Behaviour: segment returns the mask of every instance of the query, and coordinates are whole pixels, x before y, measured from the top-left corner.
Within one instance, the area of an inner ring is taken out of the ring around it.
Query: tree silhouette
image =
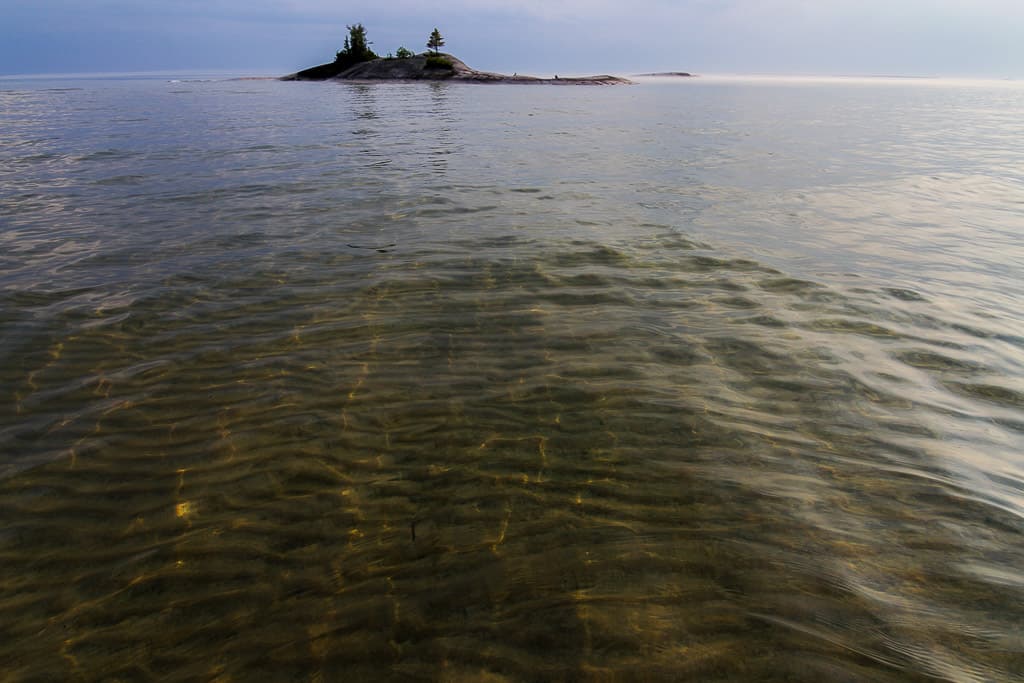
[[[336,52],[336,63],[345,67],[379,58],[369,47],[371,43],[367,41],[366,30],[361,23],[346,27],[350,34],[345,38],[343,50]]]
[[[436,26],[432,32],[427,43],[427,47],[434,50],[435,54],[439,54],[439,48],[445,45],[445,42]]]

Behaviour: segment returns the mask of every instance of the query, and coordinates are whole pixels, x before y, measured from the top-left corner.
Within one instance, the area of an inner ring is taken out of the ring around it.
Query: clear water
[[[1016,84],[697,79],[613,88],[417,85],[356,86],[249,81],[7,80],[0,82],[0,664],[5,680],[850,680],[1021,680],[1024,669],[1024,91]]]

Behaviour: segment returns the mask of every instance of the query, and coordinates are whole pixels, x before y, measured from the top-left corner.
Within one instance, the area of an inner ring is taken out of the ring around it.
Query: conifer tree
[[[371,43],[367,41],[366,30],[361,23],[346,27],[350,33],[345,39],[343,49],[336,53],[336,63],[350,65],[379,58],[369,47]]]
[[[445,45],[445,42],[436,26],[431,34],[427,43],[427,47],[434,50],[435,54],[439,54],[439,48]]]

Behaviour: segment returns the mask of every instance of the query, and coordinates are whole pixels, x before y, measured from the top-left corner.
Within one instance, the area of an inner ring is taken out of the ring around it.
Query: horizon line
[[[779,78],[802,79],[847,79],[919,81],[957,81],[1003,83],[1017,83],[1024,82],[1023,76],[921,74],[917,73],[829,73],[762,71],[716,71],[704,72],[686,69],[696,78]],[[117,78],[138,78],[180,75],[212,75],[260,78],[273,78],[293,73],[286,68],[249,70],[240,68],[205,67],[201,68],[174,68],[128,71],[92,71],[0,73],[0,80],[77,78],[88,79]],[[643,74],[621,70],[607,71],[611,75],[638,78],[658,78],[647,74],[671,73],[684,70],[663,68],[647,71]],[[575,73],[566,71],[566,77]]]

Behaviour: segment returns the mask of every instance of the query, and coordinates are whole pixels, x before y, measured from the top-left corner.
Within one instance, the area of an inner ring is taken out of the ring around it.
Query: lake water
[[[736,79],[651,80],[629,87],[541,87],[426,84],[352,85],[163,78],[0,80],[0,659],[4,680],[875,681],[1003,681],[1024,679],[1024,93],[1021,83]]]

